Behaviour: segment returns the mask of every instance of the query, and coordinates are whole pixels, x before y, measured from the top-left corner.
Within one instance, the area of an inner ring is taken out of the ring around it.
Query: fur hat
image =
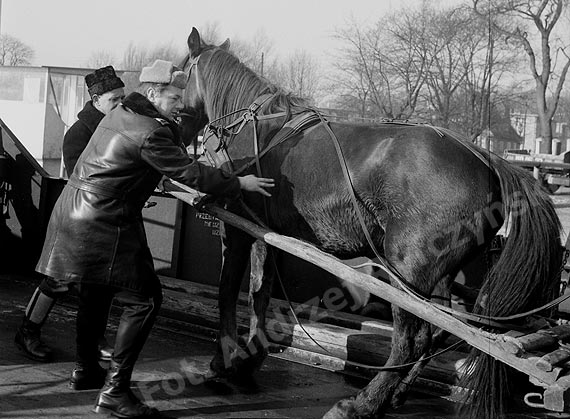
[[[122,80],[115,74],[115,69],[111,66],[107,66],[96,70],[92,73],[85,75],[85,81],[87,85],[89,94],[93,96],[94,94],[101,95],[114,89],[121,88],[125,86]]]
[[[151,66],[143,68],[138,79],[142,83],[148,82],[152,83],[169,84],[175,87],[182,89],[186,88],[187,78],[185,73],[171,62],[158,59]]]

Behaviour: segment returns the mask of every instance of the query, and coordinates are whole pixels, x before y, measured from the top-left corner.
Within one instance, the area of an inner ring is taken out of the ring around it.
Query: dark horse
[[[248,68],[228,51],[229,41],[220,46],[205,45],[194,27],[188,39],[189,55],[184,66],[189,75],[185,104],[212,124],[219,138],[206,133],[206,141],[214,142],[213,155],[218,165],[246,173],[256,173],[275,179],[276,185],[269,199],[246,193],[243,200],[250,212],[237,202],[230,209],[246,216],[254,212],[272,230],[310,242],[322,250],[344,259],[360,256],[374,257],[372,247],[376,247],[396,274],[418,293],[427,297],[443,278],[453,278],[462,266],[490,242],[504,222],[508,219],[508,238],[501,256],[488,275],[480,293],[475,310],[492,316],[506,316],[536,307],[553,297],[558,290],[558,275],[562,258],[559,221],[551,201],[528,173],[445,130],[423,125],[389,123],[367,124],[321,121],[317,116],[298,123],[306,128],[297,130],[285,121],[315,114],[301,98],[290,96]],[[253,285],[251,304],[254,312],[250,330],[249,357],[236,356],[242,350],[230,342],[236,342],[236,301],[254,239],[240,230],[226,225],[223,232],[224,261],[220,282],[219,306],[221,321],[218,350],[210,365],[216,374],[243,373],[249,368],[258,367],[266,354],[264,343],[265,315],[276,264],[270,260],[274,252],[267,252],[262,280]],[[337,403],[325,416],[329,418],[378,417],[388,408],[402,403],[411,380],[417,375],[418,368],[382,371],[354,397]],[[393,305],[393,331],[391,353],[386,366],[413,363],[430,352],[433,341],[429,323]],[[480,354],[469,375],[475,389],[491,389],[473,392],[474,417],[493,417],[506,386],[501,383],[503,366],[486,359]],[[245,118],[241,130],[235,121],[255,103],[256,118]],[[277,140],[283,131],[291,133],[285,141]],[[354,194],[363,222],[359,220],[351,190]],[[363,225],[374,243],[366,239]]]

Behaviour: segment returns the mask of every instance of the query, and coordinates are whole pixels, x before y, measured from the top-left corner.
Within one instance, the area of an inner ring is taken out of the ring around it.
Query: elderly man
[[[89,297],[95,293],[107,293],[113,296],[123,310],[115,340],[114,352],[104,385],[98,394],[94,410],[124,418],[154,416],[158,411],[140,402],[129,388],[134,366],[150,332],[162,301],[161,284],[154,270],[152,257],[147,242],[141,213],[143,206],[163,176],[210,194],[229,199],[239,199],[242,189],[270,196],[264,188],[273,187],[273,180],[252,176],[238,177],[230,176],[215,168],[203,165],[187,156],[174,119],[183,108],[182,97],[187,80],[185,74],[168,61],[158,60],[141,71],[139,92],[132,93],[99,124],[53,210],[41,256],[37,266],[37,271],[62,281],[79,283],[80,302],[77,320],[77,363],[94,376],[100,376],[101,368],[97,361],[97,341],[91,330],[92,317],[99,315],[98,300]]]
[[[77,160],[86,146],[96,128],[105,115],[117,106],[125,96],[123,82],[116,74],[113,66],[106,66],[86,75],[85,80],[91,99],[77,115],[78,119],[65,134],[63,142],[63,154],[64,162],[68,176],[72,173]],[[15,342],[18,347],[28,358],[42,362],[50,362],[53,358],[53,352],[41,339],[41,328],[57,300],[69,291],[67,284],[62,285],[48,276],[40,284],[33,294],[28,304],[23,321],[16,334]],[[112,299],[101,295],[100,304],[101,315],[97,316],[100,322],[92,325],[94,333],[98,335],[100,354],[100,359],[105,360],[110,360],[112,350],[105,339],[105,333],[107,318]],[[100,387],[83,374],[81,370],[77,370],[71,380],[70,385],[72,389],[81,390],[90,388],[94,385]]]

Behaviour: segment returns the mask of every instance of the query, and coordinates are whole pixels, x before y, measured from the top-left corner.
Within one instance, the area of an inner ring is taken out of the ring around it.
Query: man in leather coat
[[[168,61],[159,60],[141,71],[139,92],[132,93],[100,122],[52,212],[41,256],[36,270],[61,282],[79,284],[79,308],[77,316],[77,364],[96,381],[104,373],[98,363],[97,339],[90,328],[94,318],[100,315],[96,293],[111,294],[123,309],[115,340],[114,352],[104,385],[98,394],[94,410],[124,418],[153,416],[158,412],[139,401],[129,388],[134,366],[153,325],[162,301],[161,285],[153,266],[153,261],[147,242],[141,212],[145,203],[164,176],[206,193],[234,200],[241,196],[241,189],[271,196],[264,188],[273,187],[273,180],[250,175],[242,177],[228,175],[218,169],[203,165],[189,157],[184,148],[174,119],[183,108],[182,97],[187,80],[185,74]]]
[[[68,177],[71,175],[77,160],[86,146],[96,128],[105,115],[117,106],[125,97],[123,81],[117,76],[112,66],[106,66],[86,75],[85,80],[91,99],[77,115],[78,119],[66,132],[63,142],[63,157]],[[48,276],[40,284],[31,297],[27,307],[23,321],[15,336],[15,342],[19,349],[29,358],[37,361],[48,362],[53,359],[53,352],[41,339],[41,329],[57,299],[66,294],[69,290],[67,285],[62,286]],[[108,314],[112,299],[101,296],[100,306],[101,310],[100,323],[92,325],[94,331],[98,336],[101,360],[110,360],[112,350],[105,338],[105,332]],[[71,379],[70,385],[72,389],[80,390],[88,388],[93,384],[84,381],[80,370]]]

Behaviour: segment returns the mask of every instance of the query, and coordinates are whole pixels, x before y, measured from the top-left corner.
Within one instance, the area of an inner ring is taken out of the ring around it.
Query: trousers
[[[125,370],[129,378],[133,368],[153,326],[162,303],[162,288],[157,277],[156,282],[148,294],[99,284],[79,284],[79,306],[77,316],[76,328],[77,362],[87,365],[92,365],[98,361],[98,346],[97,341],[98,331],[93,327],[101,327],[102,317],[106,318],[102,312],[101,301],[115,298],[115,304],[121,308],[122,312],[115,340],[114,352],[112,358],[113,363]]]

